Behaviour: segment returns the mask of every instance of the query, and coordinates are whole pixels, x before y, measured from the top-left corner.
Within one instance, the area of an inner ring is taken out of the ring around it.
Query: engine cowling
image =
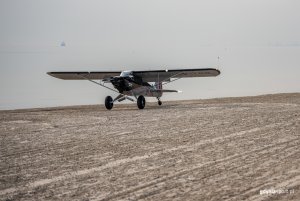
[[[123,91],[128,91],[132,90],[132,85],[129,81],[128,79],[132,79],[129,77],[123,77],[119,76],[121,77],[112,77],[110,80],[110,81],[114,86],[120,93],[123,93]]]

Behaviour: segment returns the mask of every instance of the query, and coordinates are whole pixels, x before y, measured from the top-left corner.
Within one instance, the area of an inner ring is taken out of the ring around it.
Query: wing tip
[[[45,74],[47,74],[52,77],[59,79],[65,79],[61,77],[55,72],[48,72]]]
[[[53,77],[53,72],[47,72],[46,74]]]

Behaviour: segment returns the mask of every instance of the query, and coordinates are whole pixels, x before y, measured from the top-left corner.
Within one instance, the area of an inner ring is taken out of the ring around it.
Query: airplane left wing
[[[95,72],[91,72],[85,71],[87,72],[81,71],[77,71],[79,72],[48,72],[47,74],[56,78],[62,79],[65,80],[82,80],[86,79],[91,80],[101,80],[107,78],[109,78],[115,76],[119,76],[121,72],[122,71],[109,71]]]
[[[160,81],[160,82],[169,80],[171,78],[178,78],[176,79],[183,78],[202,77],[212,77],[217,76],[221,73],[218,69],[210,68],[200,68],[196,69],[181,69],[163,70],[159,70],[139,71],[133,71],[133,75],[140,77],[143,81],[148,82],[155,82]]]

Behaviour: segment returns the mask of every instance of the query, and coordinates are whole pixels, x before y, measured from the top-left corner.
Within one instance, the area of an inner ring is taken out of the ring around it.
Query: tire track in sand
[[[253,154],[253,153],[257,154],[271,148],[274,148],[274,150],[281,149],[278,146],[294,141],[297,138],[293,139],[263,147],[263,148],[256,149],[249,151],[237,154],[232,155],[218,160],[208,162],[203,164],[199,164],[195,165],[189,169],[183,170],[171,175],[160,178],[129,189],[117,193],[106,197],[101,198],[99,197],[91,200],[97,200],[104,201],[122,197],[127,195],[158,184],[166,181],[183,175],[195,170],[207,167],[212,168],[212,166],[214,166],[227,161],[237,160],[242,157],[246,155]],[[220,173],[214,173],[213,175],[222,174]],[[235,167],[231,169],[239,168],[241,167]],[[205,176],[203,179],[208,176]]]
[[[190,149],[194,150],[195,147],[225,139],[244,135],[248,133],[251,133],[266,129],[268,129],[280,126],[287,126],[293,123],[292,122],[287,124],[285,123],[275,123],[267,125],[263,127],[257,127],[247,130],[241,131],[224,136],[218,137],[211,139],[203,140],[197,143],[190,145],[183,145],[157,152],[153,152],[149,154],[146,154],[142,156],[134,156],[136,157],[122,159],[110,162],[102,166],[82,170],[66,174],[52,178],[39,180],[26,184],[26,186],[10,188],[6,189],[0,191],[0,195],[3,195],[13,193],[17,191],[22,191],[35,188],[41,186],[60,181],[69,179],[71,178],[89,174],[109,168],[119,166],[123,164],[137,161],[142,160],[153,157],[163,154],[179,150],[185,149],[189,150]],[[229,160],[229,159],[237,157],[237,155],[232,155],[219,161],[221,162],[225,160]],[[147,186],[152,185],[158,182],[151,182],[148,184],[144,184]],[[248,154],[254,152],[250,151],[249,153],[246,152],[242,154]],[[272,146],[268,146],[263,148],[263,150]],[[202,164],[201,167],[203,166],[208,164]],[[164,180],[168,178],[160,178]],[[254,151],[261,151],[259,149]],[[218,161],[214,161],[213,164]],[[170,176],[171,178],[176,176]],[[135,188],[141,188],[140,186]]]

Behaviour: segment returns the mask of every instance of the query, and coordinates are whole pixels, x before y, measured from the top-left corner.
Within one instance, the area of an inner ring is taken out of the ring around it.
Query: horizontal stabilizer
[[[152,91],[155,92],[174,92],[179,93],[182,92],[178,90],[174,90],[162,89],[156,89]]]

